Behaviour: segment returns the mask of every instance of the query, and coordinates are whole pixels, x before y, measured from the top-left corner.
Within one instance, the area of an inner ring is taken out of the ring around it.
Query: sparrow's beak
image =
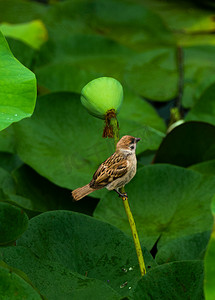
[[[136,143],[140,141],[142,139],[138,138],[135,138],[135,141]]]

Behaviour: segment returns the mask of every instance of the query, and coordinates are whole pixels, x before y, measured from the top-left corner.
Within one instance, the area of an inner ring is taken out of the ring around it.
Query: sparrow
[[[107,159],[100,165],[94,174],[92,179],[89,184],[79,188],[75,189],[72,193],[73,198],[76,202],[96,190],[100,189],[105,188],[116,191],[120,197],[128,196],[119,192],[119,189],[126,185],[136,174],[136,167],[137,163],[135,149],[136,151],[136,145],[140,138],[136,138],[132,136],[126,135],[119,140],[116,146],[116,151]]]

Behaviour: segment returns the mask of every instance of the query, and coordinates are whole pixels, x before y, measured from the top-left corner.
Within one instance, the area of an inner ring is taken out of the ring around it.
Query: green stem
[[[122,197],[123,203],[129,222],[133,238],[137,255],[138,260],[140,268],[141,276],[143,276],[146,274],[146,270],[144,260],[140,243],[133,216],[129,206],[128,197],[126,196]],[[112,118],[110,122],[113,128],[114,141],[115,149],[116,149],[117,142],[119,141],[119,129],[118,122],[116,118]],[[120,190],[121,194],[125,194],[125,189],[123,186]]]
[[[110,123],[110,124],[113,128],[114,144],[115,150],[116,148],[116,146],[119,140],[119,127],[118,123],[117,118],[111,118]]]

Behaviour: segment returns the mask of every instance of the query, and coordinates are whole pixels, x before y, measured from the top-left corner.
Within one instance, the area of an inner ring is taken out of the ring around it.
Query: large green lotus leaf
[[[82,276],[75,272],[70,271],[70,270],[62,265],[53,261],[37,259],[35,255],[29,250],[23,247],[16,248],[12,248],[6,247],[3,253],[4,260],[9,261],[14,265],[19,265],[21,269],[26,269],[26,265],[28,265],[27,272],[29,276],[32,280],[37,288],[46,298],[44,299],[51,299],[55,300],[62,299],[68,300],[73,299],[77,300],[80,299],[93,299],[95,295],[102,299],[109,300],[118,300],[121,298],[119,294],[101,281],[96,279],[90,278],[86,276]],[[9,254],[12,257],[9,260]],[[17,261],[15,264],[15,259]]]
[[[36,98],[36,82],[35,75],[14,58],[3,35],[2,35],[0,31],[0,54],[1,58],[0,67],[0,88],[1,92],[0,99],[0,130],[1,130],[9,126],[11,123],[16,122],[26,117],[30,117],[33,112],[35,104]]]
[[[161,48],[151,49],[135,56],[131,59],[129,63],[125,75],[126,84],[136,92],[147,98],[154,100],[161,101],[167,101],[177,96],[178,88],[178,82],[177,61],[176,48],[167,48]]]
[[[66,91],[70,91],[80,93],[82,88],[90,81],[96,78],[104,76],[110,76],[122,81],[123,67],[116,56],[114,60],[109,56],[103,57],[99,57],[91,58],[87,61],[87,56],[85,59],[73,61],[69,60],[60,61],[56,63],[51,63],[35,69],[35,72],[38,79],[38,84],[49,91],[53,92]]]
[[[201,261],[187,261],[185,262],[175,262],[162,265],[155,268],[146,274],[139,282],[134,292],[134,300],[148,300],[152,299],[161,300],[169,300],[176,299],[191,300],[204,299],[202,284],[203,286],[203,265]]]
[[[126,186],[126,190],[141,241],[150,251],[153,247],[154,256],[158,250],[157,260],[162,263],[171,260],[199,259],[207,245],[209,237],[208,231],[210,231],[212,226],[212,220],[210,212],[210,201],[215,192],[215,177],[208,177],[196,172],[182,168],[174,166],[162,164],[143,167],[137,173],[134,179]],[[109,192],[103,196],[94,213],[94,216],[114,225],[128,234],[130,234],[130,230],[125,212],[119,207],[121,200],[117,198],[115,194]],[[195,250],[190,251],[190,245],[195,246]],[[159,250],[161,250],[161,254],[159,258]],[[198,237],[201,242],[198,242]]]
[[[6,300],[6,299],[15,300],[21,300],[25,299],[32,300],[41,300],[42,298],[36,290],[28,283],[21,277],[10,269],[5,268],[1,266],[0,267],[0,298]]]
[[[16,133],[17,143],[17,151],[22,160],[28,164],[42,175],[58,185],[72,189],[85,184],[91,180],[93,174],[101,162],[111,155],[110,154],[114,152],[112,140],[102,139],[102,134],[104,123],[98,119],[91,117],[81,104],[79,95],[68,93],[55,93],[39,98],[35,112],[31,119],[22,121],[14,127]],[[140,117],[135,121],[131,118],[119,118],[121,131],[120,135],[131,134],[143,138],[144,142],[138,145],[138,152],[150,149],[152,150],[157,149],[164,134],[156,130],[141,123]]]
[[[215,84],[213,84],[207,89],[205,91],[199,99],[191,110],[190,110],[186,116],[185,120],[189,120],[187,121],[193,120],[198,121],[202,121],[215,125]]]
[[[207,250],[205,257],[205,279],[204,283],[205,299],[208,300],[213,300],[215,296],[215,267],[214,263],[215,251],[215,225],[214,225],[213,228],[211,235],[211,237],[208,245]],[[213,197],[211,208],[214,219],[214,224],[215,224],[215,201],[215,197]]]
[[[0,245],[2,244],[6,244],[16,240],[27,228],[28,224],[28,218],[26,214],[25,214],[23,210],[8,203],[6,203],[0,202]]]
[[[184,91],[182,101],[184,107],[189,108],[194,106],[205,89],[215,82],[215,46],[208,46],[202,45],[204,46],[197,46],[189,47],[184,49]]]
[[[130,120],[134,121],[138,123],[147,125],[157,130],[162,132],[166,132],[166,126],[164,121],[160,116],[159,118],[158,114],[151,104],[140,97],[136,95],[130,91],[126,89],[124,91],[124,97],[123,104],[120,110],[119,117],[119,119]],[[120,126],[122,129],[123,130],[122,126]]]
[[[59,35],[60,36],[56,36],[56,32],[50,30],[50,37],[48,42],[42,47],[40,52],[35,62],[38,67],[51,62],[55,63],[61,61],[75,63],[83,68],[89,68],[93,69],[93,65],[93,60],[106,59],[110,58],[115,61],[118,59],[117,65],[115,68],[116,72],[118,66],[123,63],[125,64],[127,59],[136,52],[131,49],[116,42],[111,39],[104,36],[93,33],[77,33],[71,30],[71,33],[68,35],[67,31],[63,30],[63,26],[56,29]],[[102,72],[106,71],[100,66],[94,66],[96,68]],[[51,49],[54,52],[50,53]],[[56,26],[56,19],[54,26]],[[112,63],[113,67],[115,65]]]
[[[201,122],[189,121],[191,122],[186,122],[174,128],[163,140],[156,154],[154,162],[157,163],[168,163],[177,165],[185,167],[205,161],[215,159],[215,127],[207,123]]]
[[[108,147],[105,140],[102,144],[102,138],[103,122],[94,118],[88,114],[82,106],[78,95],[67,93],[60,93],[48,95],[38,99],[36,109],[31,119],[20,122],[19,126],[14,127],[17,139],[17,151],[22,160],[31,166],[39,173],[50,180],[64,187],[73,188],[81,184],[85,184],[89,181],[99,162],[104,160],[108,155]]]
[[[17,242],[17,247],[5,248],[1,250],[3,260],[10,265],[21,270],[26,273],[34,285],[43,294],[49,298],[54,299],[64,298],[65,290],[63,291],[61,287],[63,280],[65,280],[68,292],[72,292],[73,286],[76,293],[78,288],[88,284],[83,282],[83,275],[86,279],[94,278],[100,280],[103,286],[110,287],[120,294],[125,296],[129,295],[130,291],[129,287],[135,287],[136,283],[141,277],[138,263],[133,241],[122,232],[116,228],[108,224],[87,216],[67,211],[51,211],[40,215],[30,220],[29,230]],[[154,267],[155,265],[152,258],[145,248],[143,248],[143,254],[145,259],[146,267]],[[119,287],[127,281],[127,285],[123,288]],[[91,286],[93,289],[93,284],[91,281]]]
[[[20,40],[33,48],[38,50],[41,46],[48,38],[46,29],[43,23],[39,20],[33,20],[33,21],[26,23],[13,24],[7,23],[0,23],[0,29],[3,34],[5,37],[9,37]]]
[[[133,51],[124,46],[123,46],[112,40],[105,37],[92,34],[83,34],[70,32],[64,30],[66,24],[62,24],[60,28],[56,28],[58,35],[55,30],[52,37],[52,31],[50,31],[50,41],[44,45],[35,61],[35,70],[38,80],[39,85],[44,87],[51,91],[71,91],[80,93],[83,87],[91,80],[102,76],[110,76],[122,81],[125,66],[130,57],[133,55]],[[56,18],[53,22],[56,23]]]
[[[16,268],[14,268],[5,263],[3,260],[0,260],[0,267],[5,269],[11,272],[10,273],[14,272],[12,273],[14,273],[23,279],[35,289],[32,283],[26,274],[22,271]],[[45,300],[44,297],[43,299]]]

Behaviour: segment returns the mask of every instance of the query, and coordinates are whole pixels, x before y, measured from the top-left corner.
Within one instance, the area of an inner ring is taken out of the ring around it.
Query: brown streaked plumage
[[[132,136],[126,135],[121,138],[117,144],[116,148],[116,152],[114,153],[107,159],[102,163],[94,174],[92,179],[89,184],[77,189],[72,192],[73,200],[77,201],[94,191],[101,189],[105,187],[109,190],[115,190],[120,195],[118,189],[122,187],[126,184],[133,178],[136,173],[136,156],[135,152],[136,148],[136,144],[140,139]]]

